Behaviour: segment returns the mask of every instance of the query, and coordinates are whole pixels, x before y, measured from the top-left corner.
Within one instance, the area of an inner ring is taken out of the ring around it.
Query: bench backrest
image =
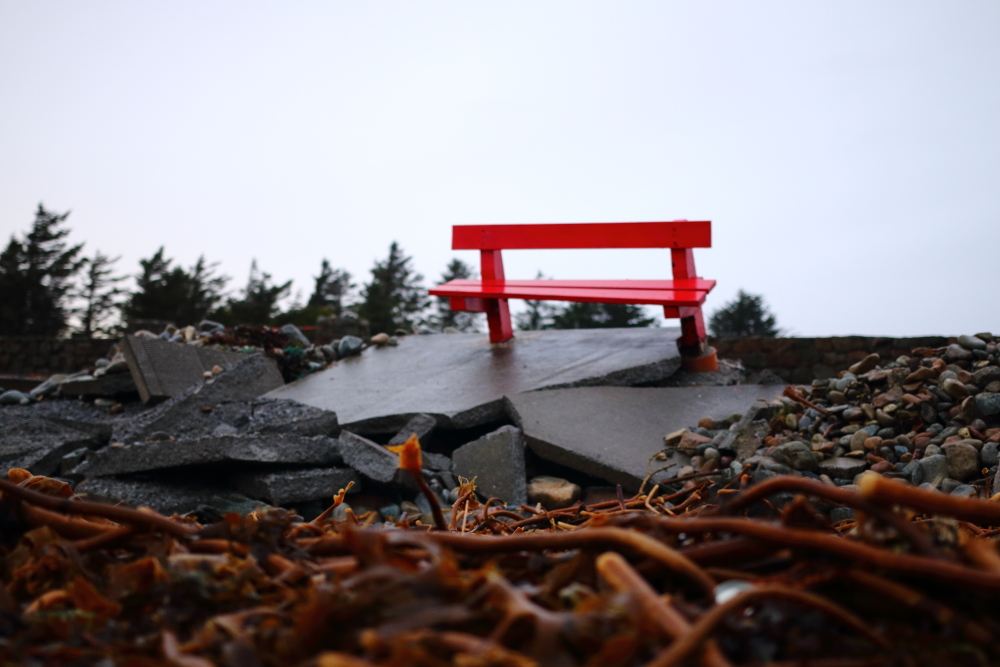
[[[711,221],[681,221],[667,222],[585,223],[551,224],[469,225],[457,225],[453,227],[453,250],[550,249],[639,248],[711,248]]]

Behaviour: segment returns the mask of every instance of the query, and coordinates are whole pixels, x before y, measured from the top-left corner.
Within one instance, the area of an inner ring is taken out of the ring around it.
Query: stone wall
[[[878,353],[882,359],[895,359],[919,347],[942,348],[955,340],[940,336],[901,338],[849,336],[824,338],[772,338],[758,337],[710,339],[710,345],[716,348],[719,358],[737,360],[751,373],[769,369],[790,383],[806,384],[815,379],[824,379],[830,377],[871,353]]]
[[[94,361],[98,358],[106,356],[118,339],[68,339],[25,337],[0,337],[0,374],[25,376],[30,375],[46,376],[58,373],[76,372],[84,368],[93,368]]]

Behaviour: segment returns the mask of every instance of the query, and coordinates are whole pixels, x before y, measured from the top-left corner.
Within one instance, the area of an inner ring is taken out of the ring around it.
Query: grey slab
[[[412,435],[416,435],[419,441],[423,443],[425,439],[437,426],[437,420],[430,415],[424,414],[420,414],[411,418],[388,443],[390,445],[400,445],[407,441]]]
[[[485,500],[494,497],[501,499],[507,504],[520,505],[527,502],[527,489],[524,442],[521,430],[512,426],[504,426],[497,430],[458,448],[453,453],[453,468],[456,475],[469,479],[475,478],[477,492]]]
[[[745,412],[756,398],[772,398],[776,392],[774,387],[754,385],[737,386],[646,388],[614,387],[587,387],[522,393],[508,397],[508,407],[512,418],[524,432],[527,445],[542,457],[635,491],[647,473],[647,464],[651,457],[664,448],[664,435],[684,427],[694,427],[702,417],[722,418],[737,412]]]
[[[344,428],[360,434],[395,434],[413,416],[424,413],[434,416],[440,428],[466,428],[484,424],[503,417],[503,396],[545,388],[592,386],[627,386],[659,381],[675,373],[680,363],[675,341],[680,333],[675,327],[518,332],[511,341],[491,346],[487,334],[449,334],[401,337],[398,347],[368,348],[361,355],[341,361],[331,367],[272,391],[268,396],[292,399],[337,413]]]
[[[255,436],[236,435],[200,438],[182,441],[158,440],[107,447],[92,454],[74,472],[90,477],[118,475],[182,467],[228,464],[336,465],[342,461],[337,440],[321,436],[308,437],[288,434],[271,434]]]
[[[76,486],[75,492],[87,499],[112,503],[122,501],[134,507],[148,507],[160,513],[167,515],[187,513],[204,506],[221,507],[245,513],[265,504],[250,499],[240,494],[233,493],[226,488],[197,484],[170,483],[156,480],[134,479],[120,479],[110,477],[85,480]]]
[[[0,473],[5,475],[8,468],[24,468],[36,475],[54,475],[60,471],[62,457],[80,448],[95,448],[103,444],[95,434],[82,431],[55,422],[32,410],[32,406],[10,406],[0,411],[0,463],[3,467]]]
[[[161,339],[150,339],[133,336],[126,336],[122,338],[121,346],[140,397],[145,403],[158,403],[181,393],[191,386],[202,382],[203,373],[217,365],[224,367],[235,365],[247,356],[242,353],[168,342]],[[272,361],[273,373],[260,373],[256,377],[244,379],[248,395],[258,396],[282,384],[279,371]]]
[[[363,437],[348,431],[342,431],[339,440],[339,450],[345,464],[365,477],[376,482],[401,484],[415,488],[416,484],[408,472],[398,468],[399,456],[382,446]]]
[[[233,476],[230,482],[236,490],[250,497],[264,499],[275,505],[322,499],[329,500],[342,489],[347,487],[350,482],[354,483],[348,493],[360,492],[360,479],[355,471],[342,468],[319,468],[317,469],[295,470],[270,473],[246,473]]]

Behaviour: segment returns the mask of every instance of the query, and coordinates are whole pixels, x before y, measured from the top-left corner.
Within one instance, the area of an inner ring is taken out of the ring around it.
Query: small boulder
[[[533,505],[539,503],[548,511],[565,508],[574,504],[581,496],[583,490],[579,486],[561,478],[546,476],[540,476],[532,479],[529,483],[527,489],[528,502]]]

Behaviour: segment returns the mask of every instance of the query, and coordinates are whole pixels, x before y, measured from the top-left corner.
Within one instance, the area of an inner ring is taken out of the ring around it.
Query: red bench
[[[453,250],[481,250],[481,280],[453,280],[428,291],[432,295],[449,298],[451,310],[487,313],[491,343],[503,342],[513,337],[508,298],[663,306],[665,318],[680,318],[682,335],[677,344],[689,370],[717,370],[714,351],[706,349],[706,334],[701,305],[716,281],[700,279],[696,274],[692,248],[711,247],[711,222],[681,220],[670,222],[477,225],[453,226]],[[592,248],[670,248],[674,280],[506,280],[500,251],[518,249],[588,249]]]

